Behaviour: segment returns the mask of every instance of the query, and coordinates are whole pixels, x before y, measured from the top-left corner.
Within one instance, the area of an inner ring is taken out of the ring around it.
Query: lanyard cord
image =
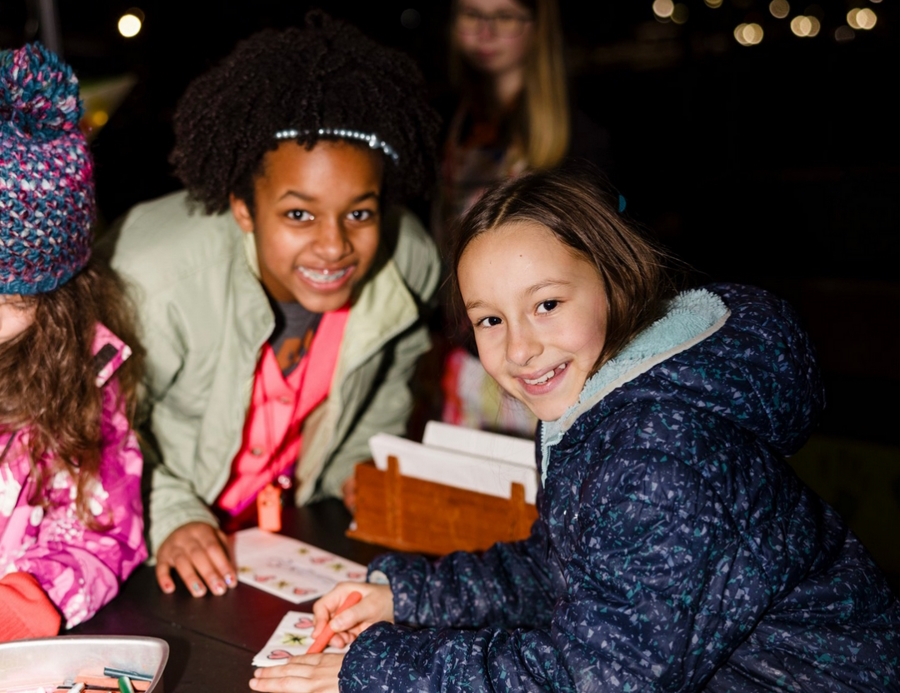
[[[273,443],[274,429],[269,395],[267,388],[265,374],[261,373],[262,380],[261,384],[262,404],[264,411],[264,424],[267,449],[271,451],[269,457],[269,462],[267,466],[272,467],[284,449],[289,443],[290,435],[294,426],[294,419],[300,404],[301,394],[305,380],[306,372],[310,364],[308,362],[303,365],[304,370],[300,377],[297,390],[293,394],[293,405],[288,420],[286,431],[276,450]],[[287,380],[282,376],[288,389],[293,390]],[[280,368],[273,350],[273,354],[276,364]],[[302,357],[308,359],[309,351]],[[282,473],[279,469],[276,478]]]

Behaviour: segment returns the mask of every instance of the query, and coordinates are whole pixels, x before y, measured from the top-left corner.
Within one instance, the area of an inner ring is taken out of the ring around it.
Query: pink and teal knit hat
[[[91,251],[91,234],[95,205],[91,158],[79,124],[83,109],[78,93],[78,82],[70,67],[57,56],[38,43],[31,43],[18,50],[0,50],[0,294],[30,295],[52,291],[70,279],[88,263]]]

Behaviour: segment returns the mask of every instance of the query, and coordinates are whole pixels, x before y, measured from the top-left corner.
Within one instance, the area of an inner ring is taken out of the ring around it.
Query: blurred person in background
[[[455,0],[452,11],[449,63],[450,78],[455,90],[453,106],[441,109],[450,114],[443,147],[438,195],[433,208],[432,231],[443,253],[452,242],[453,226],[491,185],[531,170],[551,169],[569,160],[587,160],[609,175],[611,168],[607,133],[571,104],[567,83],[559,9],[556,0]],[[441,418],[448,423],[531,436],[536,422],[533,416],[487,377],[476,356],[467,349],[446,346],[431,357],[442,363],[442,395],[425,397],[442,400]]]

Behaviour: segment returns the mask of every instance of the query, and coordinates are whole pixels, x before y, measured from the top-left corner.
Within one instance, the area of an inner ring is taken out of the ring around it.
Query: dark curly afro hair
[[[174,118],[176,144],[170,158],[176,173],[191,195],[211,214],[227,210],[231,192],[253,207],[253,180],[260,174],[264,155],[279,145],[274,133],[290,128],[305,133],[296,140],[311,149],[317,141],[319,127],[370,132],[389,144],[399,157],[397,163],[385,155],[382,197],[389,202],[401,202],[427,190],[434,179],[436,142],[440,117],[427,103],[424,80],[416,64],[408,56],[375,43],[352,26],[319,12],[308,13],[305,27],[282,30],[264,30],[239,43],[225,60],[192,82],[178,104]]]

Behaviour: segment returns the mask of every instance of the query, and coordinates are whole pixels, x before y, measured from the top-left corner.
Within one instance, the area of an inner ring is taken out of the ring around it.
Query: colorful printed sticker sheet
[[[366,567],[295,539],[263,531],[258,528],[251,528],[234,533],[234,553],[238,567],[238,578],[240,582],[256,587],[296,604],[316,599],[331,590],[340,581],[365,581],[367,572]]]
[[[297,655],[305,654],[313,641],[313,615],[309,613],[289,611],[284,617],[262,651],[255,656],[252,663],[256,667],[265,667],[285,664],[290,657]],[[331,653],[346,652],[348,648],[339,649],[327,646],[324,652]]]

